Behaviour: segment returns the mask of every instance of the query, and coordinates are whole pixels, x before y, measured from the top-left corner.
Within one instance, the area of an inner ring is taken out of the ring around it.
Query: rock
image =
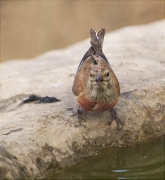
[[[11,61],[1,64],[1,101],[0,105],[1,117],[1,135],[0,154],[1,158],[0,165],[1,179],[44,179],[48,170],[54,169],[58,171],[62,168],[75,164],[83,157],[95,155],[102,148],[127,144],[127,145],[153,137],[162,136],[165,132],[165,62],[164,43],[165,35],[163,29],[165,25],[165,21],[159,21],[154,23],[142,26],[127,27],[106,35],[103,49],[119,81],[121,88],[121,95],[118,103],[115,107],[120,117],[125,123],[121,131],[116,135],[116,123],[114,122],[109,126],[106,122],[112,118],[108,112],[100,113],[84,112],[85,120],[80,127],[76,117],[71,117],[72,111],[76,111],[76,103],[74,95],[72,93],[72,84],[77,67],[84,53],[89,47],[89,39],[62,50],[49,52],[30,61]],[[23,99],[28,97],[31,94],[36,94],[42,96],[54,96],[62,101],[54,103],[46,104],[42,104],[31,103],[18,106]]]

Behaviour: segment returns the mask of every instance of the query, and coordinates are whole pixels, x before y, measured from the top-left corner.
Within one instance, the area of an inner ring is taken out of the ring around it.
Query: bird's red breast
[[[117,101],[115,99],[115,101],[111,103],[103,101],[99,100],[101,101],[97,101],[90,99],[90,98],[86,93],[86,95],[82,93],[76,98],[78,106],[87,111],[94,111],[103,112],[110,109],[116,105]]]

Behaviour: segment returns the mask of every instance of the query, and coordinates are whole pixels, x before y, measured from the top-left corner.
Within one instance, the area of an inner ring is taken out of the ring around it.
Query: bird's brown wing
[[[120,94],[120,86],[117,78],[114,72],[110,66],[108,66],[108,67],[110,74],[111,77],[113,82],[114,90],[115,91],[117,92],[115,93],[117,96],[118,98]]]
[[[80,62],[79,67],[78,65],[77,74],[82,65],[86,60],[89,56],[91,56],[95,54],[95,52],[92,46],[91,46],[87,52],[85,54]]]
[[[89,56],[83,63],[79,69],[75,77],[73,85],[72,90],[74,94],[74,95],[78,96],[81,92],[83,92],[86,87],[87,82],[90,76],[91,68],[92,70],[93,62],[94,60],[92,56]]]

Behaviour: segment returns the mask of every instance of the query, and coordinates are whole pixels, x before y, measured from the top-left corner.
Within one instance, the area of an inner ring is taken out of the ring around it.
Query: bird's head
[[[101,86],[105,86],[109,84],[111,79],[110,77],[110,73],[109,70],[104,69],[100,68],[95,68],[93,69],[92,69],[90,73],[90,77],[89,80],[91,85],[94,86],[100,87]]]
[[[105,68],[101,68],[98,66],[97,66],[91,70],[89,79],[87,84],[88,90],[89,90],[91,99],[101,101],[109,101],[109,99],[114,93],[113,94],[112,80],[111,75],[109,70]]]

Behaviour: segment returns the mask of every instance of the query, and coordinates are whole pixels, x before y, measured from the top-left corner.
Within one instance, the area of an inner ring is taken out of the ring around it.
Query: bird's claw
[[[75,116],[77,116],[78,120],[78,121],[80,124],[81,126],[81,121],[84,120],[85,120],[82,114],[82,111],[78,108],[76,112],[71,115],[70,117]]]
[[[124,124],[118,116],[118,115],[114,108],[113,108],[110,110],[109,111],[115,120],[117,124],[117,129],[116,133],[118,133],[121,129]],[[111,120],[111,122],[112,122],[112,121]]]

